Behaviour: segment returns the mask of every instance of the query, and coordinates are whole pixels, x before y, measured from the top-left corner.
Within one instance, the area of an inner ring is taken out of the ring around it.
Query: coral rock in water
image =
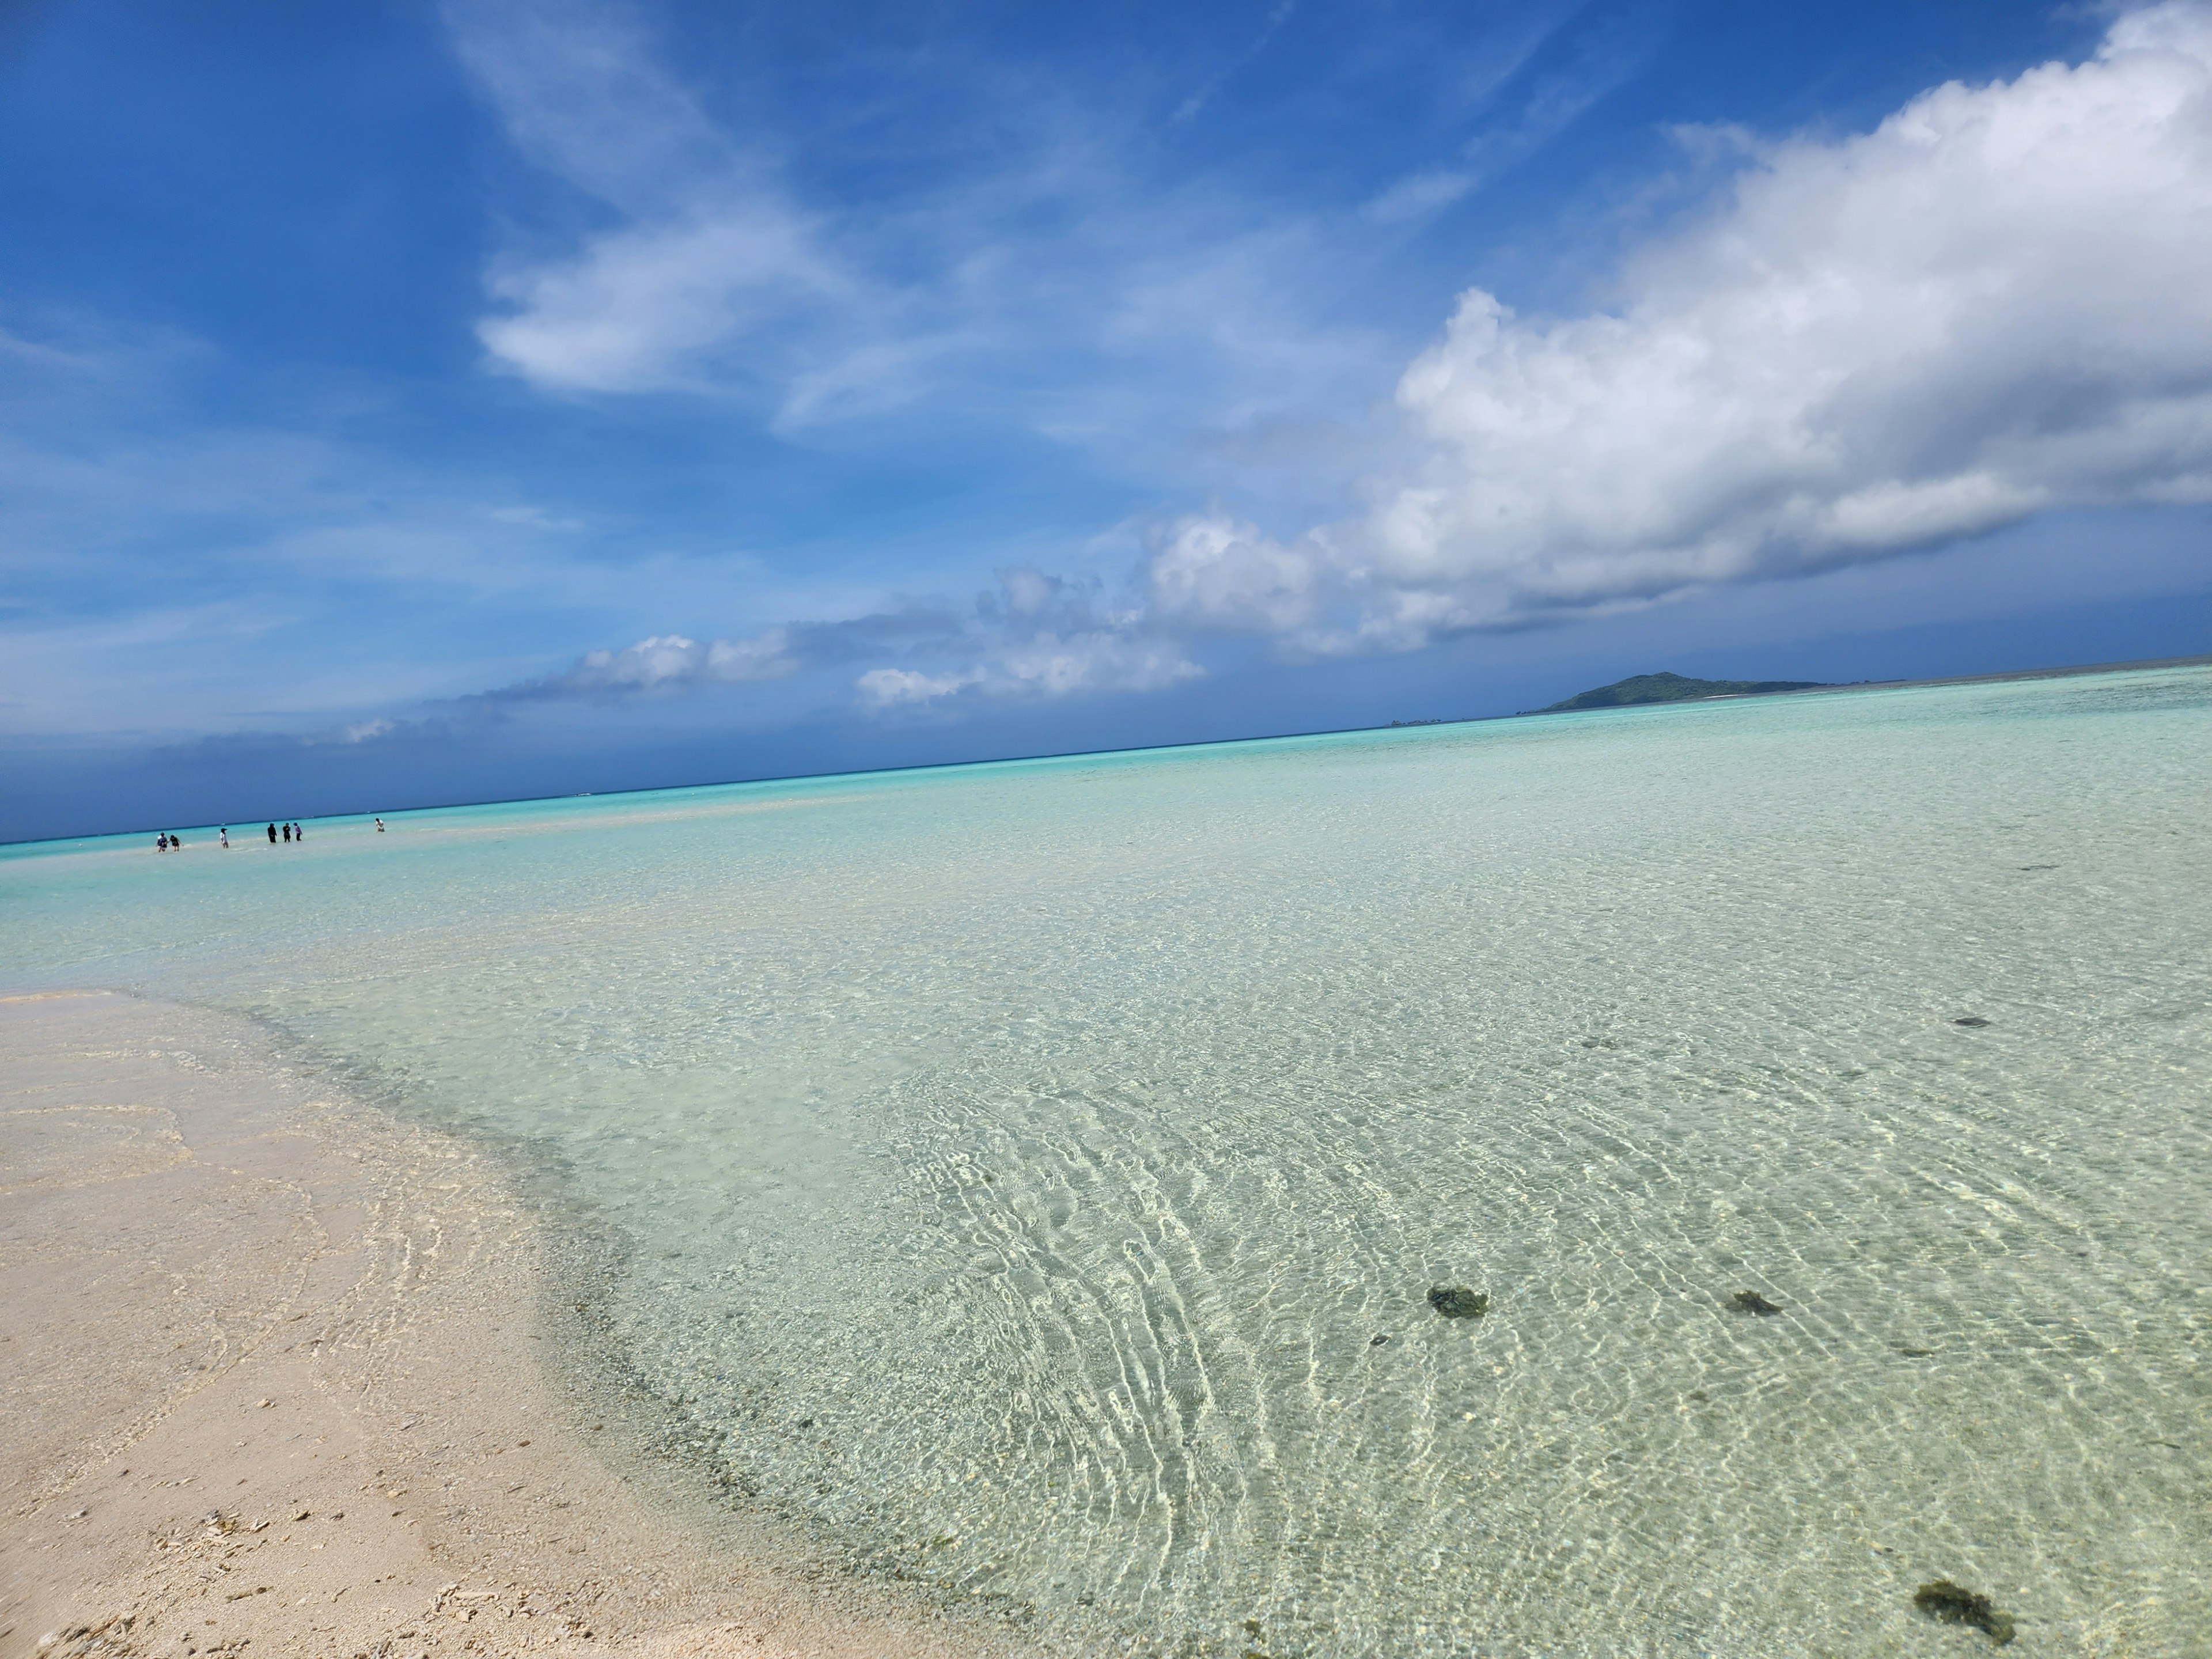
[[[1944,1578],[1922,1585],[1914,1596],[1914,1606],[1923,1613],[1940,1621],[1969,1625],[1985,1632],[1997,1646],[2012,1642],[2014,1633],[2012,1619],[1996,1610],[1989,1598]]]
[[[1487,1313],[1490,1301],[1488,1294],[1464,1286],[1435,1286],[1428,1293],[1429,1303],[1440,1315],[1451,1319],[1478,1318]]]

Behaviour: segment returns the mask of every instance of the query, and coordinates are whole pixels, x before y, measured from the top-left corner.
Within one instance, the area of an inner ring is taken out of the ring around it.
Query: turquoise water
[[[2211,1652],[2212,1024],[2212,672],[2197,668],[1779,699],[431,813],[312,830],[302,848],[37,849],[0,863],[7,981],[125,986],[253,1014],[386,1101],[516,1147],[626,1249],[605,1312],[625,1364],[689,1417],[701,1457],[744,1492],[811,1517],[874,1561],[1036,1610],[1037,1629],[1073,1646],[1267,1656],[1962,1654],[1989,1639],[1915,1614],[1914,1588],[1943,1576],[1985,1591],[2017,1621],[2019,1653],[2179,1655]],[[1462,1283],[1491,1295],[1486,1318],[1446,1321],[1425,1293]]]

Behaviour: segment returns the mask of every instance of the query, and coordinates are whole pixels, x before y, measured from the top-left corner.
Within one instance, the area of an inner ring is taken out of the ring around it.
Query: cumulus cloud
[[[1188,523],[1152,560],[1152,586],[1163,611],[1218,624],[1295,629],[1321,648],[1416,647],[1441,633],[1638,605],[1703,584],[1800,574],[1973,537],[2053,507],[2212,500],[2212,7],[2186,0],[2122,15],[2089,61],[2043,65],[2006,82],[1932,88],[1864,135],[1784,142],[1758,150],[1720,207],[1630,260],[1613,308],[1565,319],[1523,319],[1480,289],[1465,293],[1444,336],[1409,366],[1396,391],[1412,446],[1402,470],[1376,480],[1368,515],[1289,547],[1224,520]]]
[[[1162,617],[1186,624],[1232,630],[1284,631],[1304,624],[1313,613],[1319,586],[1316,551],[1294,550],[1265,535],[1257,526],[1216,514],[1189,516],[1174,524],[1148,568],[1152,604]]]

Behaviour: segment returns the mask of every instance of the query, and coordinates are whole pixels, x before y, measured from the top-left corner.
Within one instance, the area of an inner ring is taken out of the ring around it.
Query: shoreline
[[[562,1328],[551,1242],[490,1152],[339,1096],[246,1019],[103,991],[0,996],[0,1436],[15,1451],[0,1470],[0,1657],[94,1654],[569,1655],[1012,1656],[1024,1644],[1003,1623],[847,1572],[794,1529],[719,1506],[690,1471],[653,1463],[651,1407],[580,1382],[550,1357],[575,1350],[584,1334]]]

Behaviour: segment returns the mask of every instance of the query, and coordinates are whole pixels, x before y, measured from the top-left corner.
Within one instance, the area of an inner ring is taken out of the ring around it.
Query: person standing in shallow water
[[[304,831],[302,827],[295,822],[292,827],[294,839],[295,842],[304,841]]]
[[[277,840],[277,831],[276,824],[272,821],[268,826],[267,832],[269,842],[274,845]]]
[[[219,829],[219,839],[221,847],[225,850],[228,850],[229,845],[227,826]]]
[[[292,827],[289,822],[282,827],[282,836],[283,841],[288,843],[292,840]]]

